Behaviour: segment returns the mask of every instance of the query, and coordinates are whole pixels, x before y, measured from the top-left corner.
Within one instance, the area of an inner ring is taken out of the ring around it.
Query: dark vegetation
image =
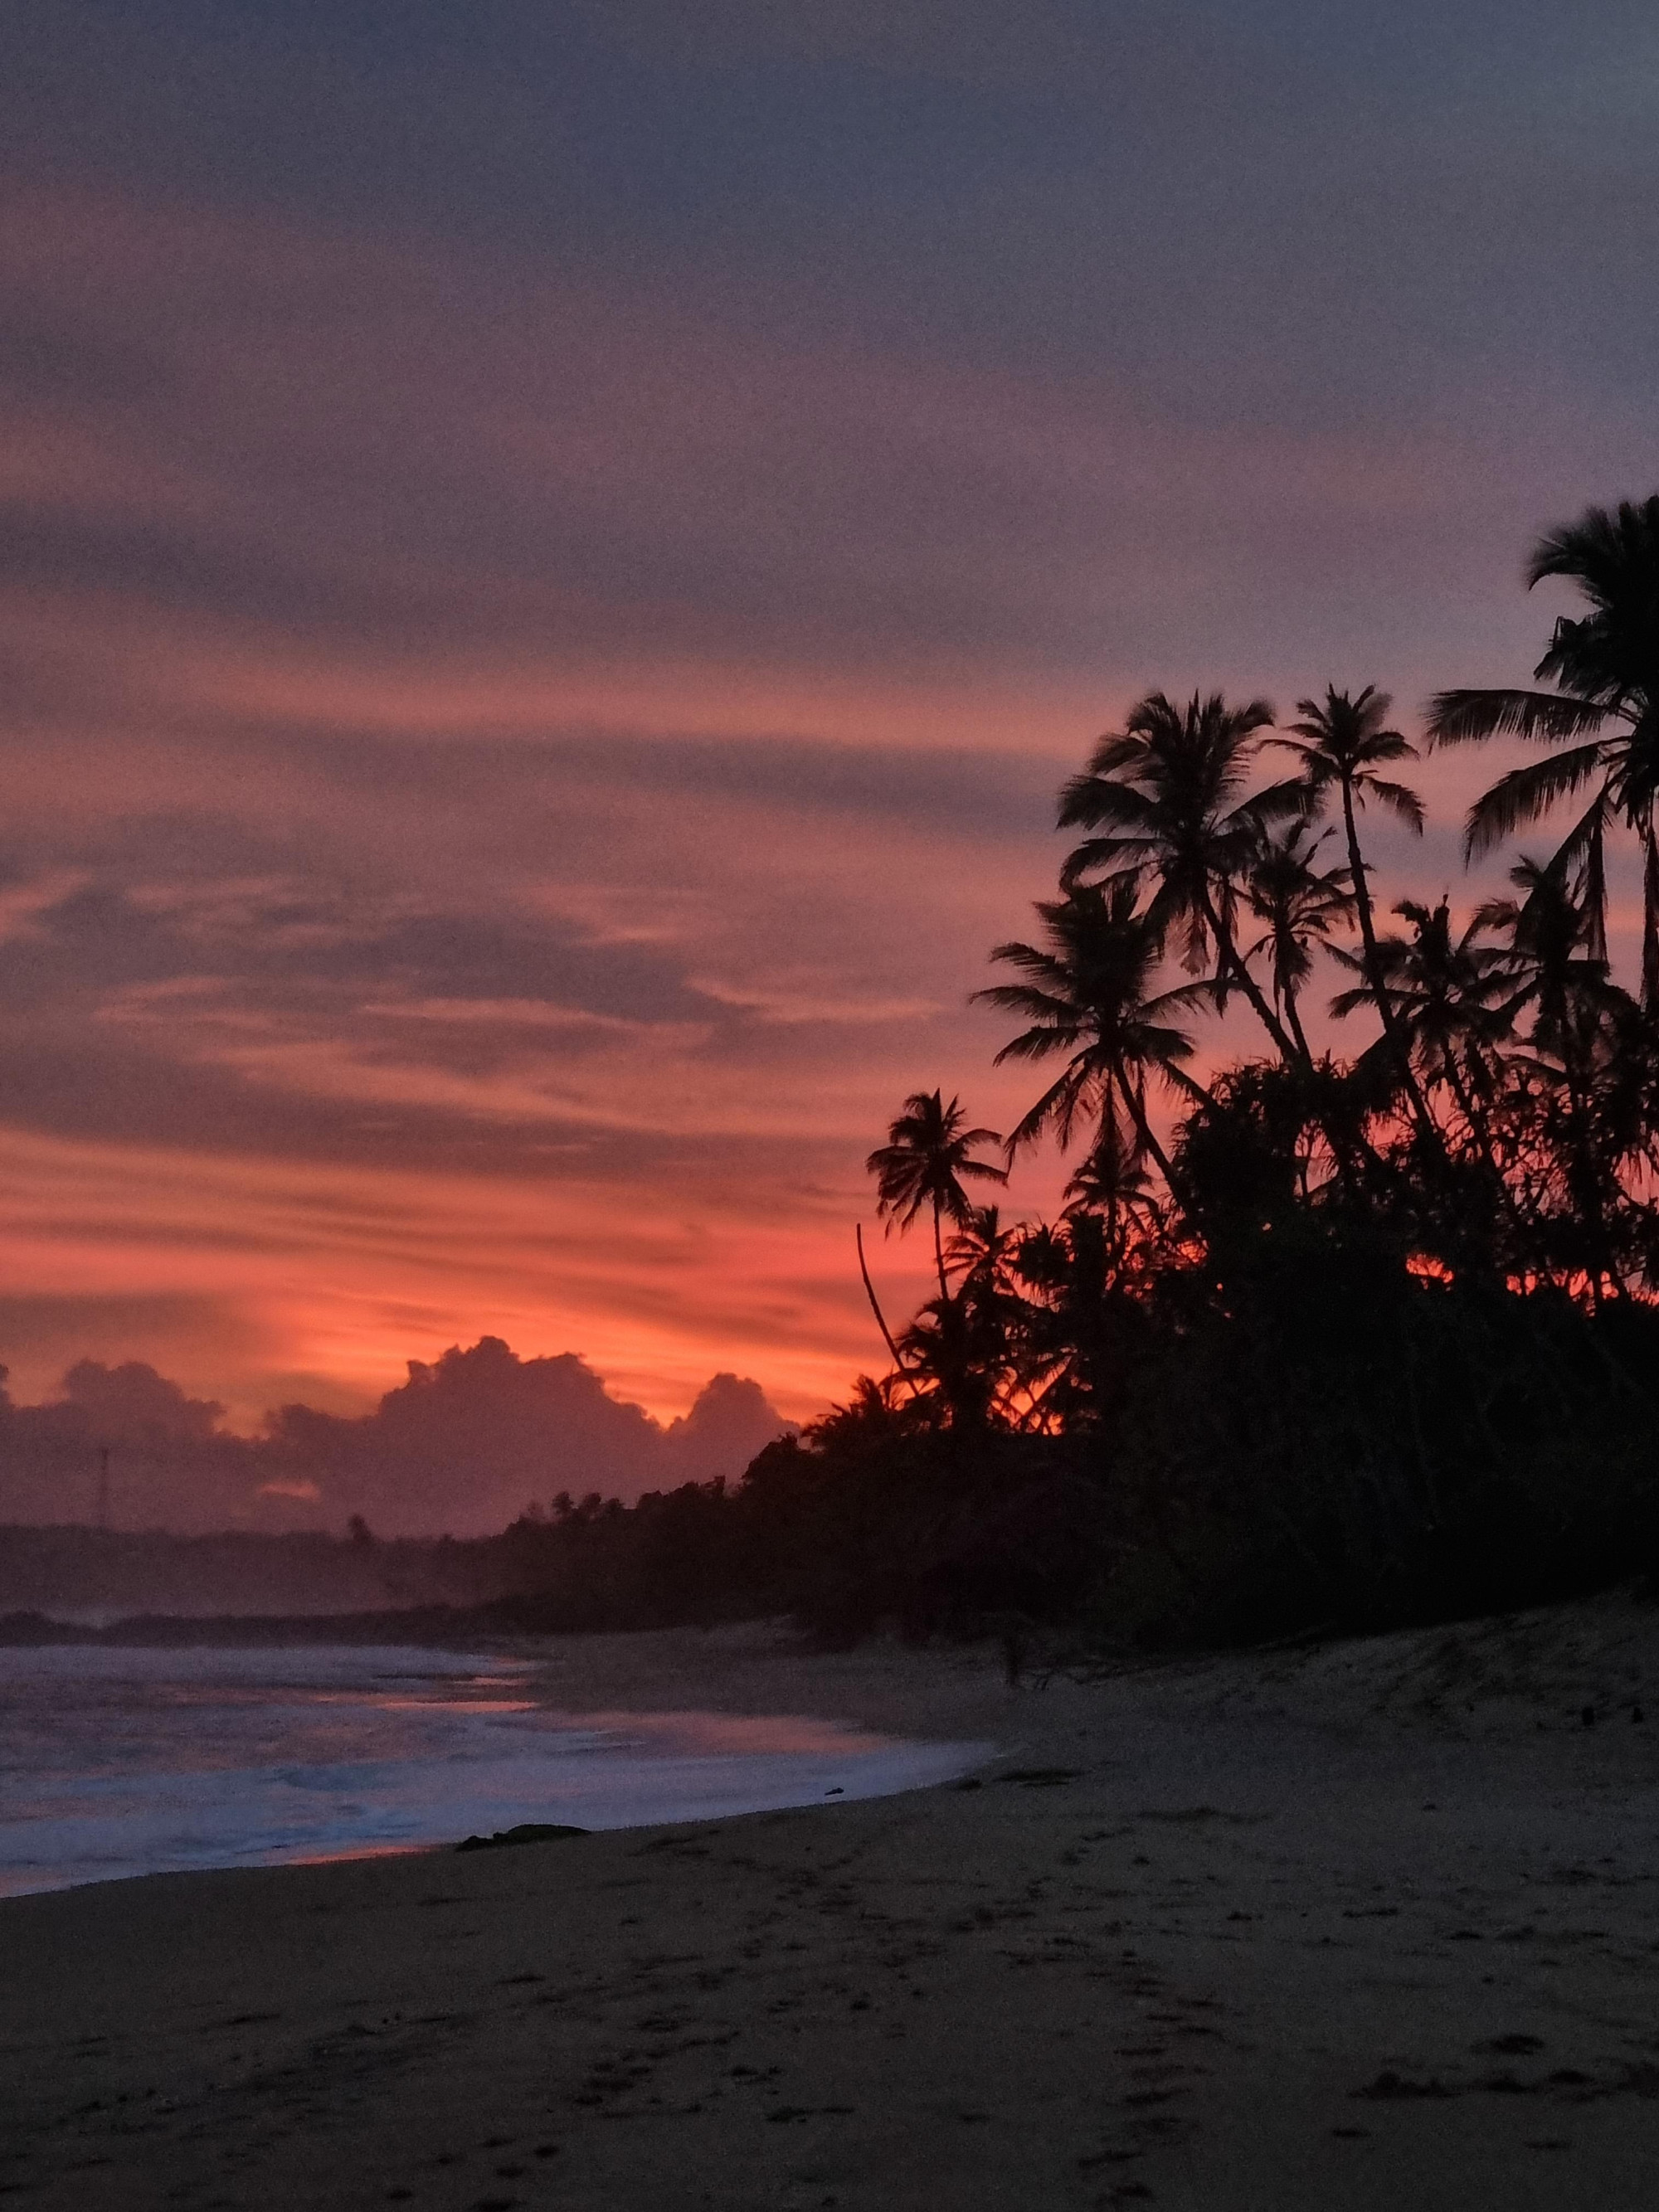
[[[1145,697],[1060,793],[1060,825],[1077,836],[1033,939],[1001,945],[984,999],[1012,1021],[1001,1060],[1030,1064],[1044,1087],[1005,1143],[938,1091],[914,1094],[869,1163],[888,1228],[930,1230],[937,1295],[895,1332],[864,1277],[892,1364],[803,1436],[768,1445],[738,1486],[690,1486],[626,1508],[591,1498],[452,1553],[445,1595],[501,1626],[548,1630],[639,1626],[788,1611],[831,1636],[892,1620],[918,1635],[1062,1621],[1147,1641],[1214,1640],[1393,1625],[1534,1603],[1650,1572],[1658,1564],[1659,1112],[1659,499],[1589,514],[1535,549],[1530,578],[1570,580],[1585,611],[1557,624],[1532,690],[1446,691],[1431,705],[1425,744],[1447,748],[1508,735],[1542,749],[1499,777],[1468,817],[1470,861],[1563,807],[1566,837],[1467,909],[1386,898],[1364,848],[1370,820],[1422,830],[1409,742],[1379,691],[1328,689],[1282,728],[1267,703]],[[1012,1224],[985,1197],[1023,1150],[1048,1139],[1076,1164],[1058,1219]],[[1609,852],[1632,841],[1640,872],[1641,950],[1630,989],[1608,956]],[[1231,1014],[1251,1025],[1251,1051],[1200,1079],[1197,1024]],[[1357,1041],[1347,1056],[1315,1046],[1305,1016],[1323,970],[1333,1015]]]
[[[769,1448],[750,1471],[729,1522],[777,1530],[778,1596],[829,1626],[890,1613],[920,1629],[1008,1618],[1079,1619],[1146,1639],[1218,1638],[1402,1623],[1536,1602],[1651,1571],[1659,1533],[1659,498],[1589,513],[1535,548],[1529,578],[1570,580],[1583,611],[1558,622],[1531,690],[1446,691],[1429,708],[1426,744],[1446,748],[1509,735],[1542,750],[1499,777],[1468,816],[1469,861],[1563,807],[1567,835],[1546,858],[1516,857],[1504,887],[1455,919],[1449,901],[1383,902],[1361,835],[1368,815],[1421,832],[1423,805],[1406,778],[1418,753],[1373,687],[1305,699],[1284,728],[1266,703],[1145,697],[1060,794],[1060,824],[1078,835],[1035,937],[997,948],[1001,978],[980,994],[1016,1025],[1000,1055],[1048,1079],[994,1165],[954,1098],[915,1094],[870,1163],[890,1228],[931,1218],[939,1294],[890,1342],[892,1369],[799,1441]],[[1012,1224],[969,1190],[1047,1138],[1078,1160],[1058,1221]],[[1621,983],[1608,957],[1609,849],[1632,841],[1642,882],[1638,988]],[[1199,1081],[1195,1025],[1236,1006],[1249,1018],[1255,1052]],[[1303,1014],[1322,964],[1335,971],[1332,1015],[1364,1029],[1350,1057],[1314,1048]]]

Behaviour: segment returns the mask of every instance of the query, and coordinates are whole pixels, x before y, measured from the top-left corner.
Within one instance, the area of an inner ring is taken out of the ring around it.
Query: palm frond
[[[1067,978],[1067,969],[1055,956],[1025,941],[1008,941],[994,948],[990,957],[994,963],[1013,966],[1030,975],[1046,979],[1058,988],[1063,987]],[[972,1000],[986,999],[1000,1004],[994,996],[994,991],[1014,987],[988,987],[971,994]]]
[[[1065,1026],[1044,1022],[1026,1030],[1002,1047],[994,1057],[993,1066],[1000,1066],[1010,1060],[1033,1060],[1051,1057],[1058,1051],[1075,1049],[1087,1042],[1090,1032],[1082,1024]]]
[[[1306,778],[1297,776],[1267,787],[1243,801],[1228,818],[1228,823],[1264,828],[1307,816],[1310,811],[1311,797]]]
[[[1527,824],[1537,821],[1559,801],[1582,788],[1605,763],[1603,745],[1595,743],[1510,772],[1502,777],[1473,805],[1467,817],[1463,842],[1466,860],[1476,857]]]
[[[1416,759],[1421,757],[1419,747],[1398,731],[1381,731],[1368,740],[1364,750],[1365,762],[1369,764],[1406,759]]]
[[[1560,695],[1513,689],[1464,689],[1438,692],[1431,702],[1426,722],[1431,742],[1435,746],[1484,740],[1496,736],[1510,735],[1540,742],[1559,743],[1601,728],[1607,710],[1597,702]]]
[[[1007,1151],[1011,1160],[1018,1150],[1038,1139],[1052,1121],[1059,1123],[1062,1141],[1068,1137],[1082,1094],[1088,1082],[1088,1070],[1073,1063],[1056,1079],[1020,1120],[1007,1138]]]
[[[1012,983],[983,987],[972,994],[972,1001],[987,1003],[1035,1020],[1065,1024],[1079,1018],[1078,1007],[1069,997],[1028,985]]]
[[[1409,787],[1377,778],[1367,777],[1359,793],[1362,802],[1367,797],[1374,797],[1407,823],[1415,834],[1421,835],[1425,826],[1425,816],[1422,800]]]
[[[1110,828],[1144,834],[1156,817],[1152,801],[1131,783],[1104,775],[1083,773],[1068,780],[1060,791],[1057,827]]]
[[[1097,741],[1091,755],[1087,775],[1093,777],[1115,776],[1127,768],[1141,764],[1147,751],[1145,738],[1140,735],[1118,732],[1103,734]]]
[[[1084,878],[1103,867],[1109,872],[1094,879],[1097,889],[1119,882],[1137,883],[1146,864],[1156,848],[1153,839],[1123,836],[1093,837],[1084,840],[1066,857],[1061,866],[1060,881],[1062,890],[1069,890]]]

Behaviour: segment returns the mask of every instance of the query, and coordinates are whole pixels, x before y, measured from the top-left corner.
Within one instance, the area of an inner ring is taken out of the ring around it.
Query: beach
[[[1089,1665],[1050,1650],[1012,1686],[993,1650],[805,1651],[778,1629],[566,1640],[547,1652],[548,1680],[564,1707],[811,1714],[921,1740],[981,1740],[997,1748],[967,1781],[854,1802],[461,1854],[448,1850],[296,1868],[156,1876],[0,1902],[0,2191],[26,2207],[593,2208],[1072,2208],[1151,2203],[1238,2211],[1648,2205],[1659,2143],[1659,1614],[1612,1600],[1462,1628],[1152,1665]]]

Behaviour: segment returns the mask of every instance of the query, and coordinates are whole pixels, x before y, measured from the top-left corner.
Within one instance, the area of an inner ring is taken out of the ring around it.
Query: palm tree
[[[1602,1275],[1613,1273],[1606,1224],[1620,1198],[1614,1153],[1631,1148],[1633,1132],[1626,1093],[1641,1083],[1640,1018],[1632,1001],[1610,978],[1607,960],[1595,953],[1595,923],[1583,894],[1575,894],[1561,866],[1522,859],[1510,873],[1520,898],[1487,902],[1476,920],[1507,936],[1510,1018],[1531,1007],[1532,1071],[1565,1091],[1565,1178],[1574,1214],[1594,1265],[1593,1295],[1599,1303]]]
[[[966,1181],[1006,1182],[1007,1170],[973,1158],[973,1153],[980,1146],[1001,1144],[1000,1133],[988,1128],[965,1128],[966,1114],[954,1096],[947,1108],[939,1091],[909,1095],[899,1116],[890,1125],[888,1144],[870,1153],[865,1166],[878,1180],[878,1212],[891,1228],[906,1233],[925,1206],[932,1207],[936,1264],[941,1297],[948,1297],[942,1238],[942,1221],[947,1215],[957,1228],[966,1227],[975,1209],[964,1185]]]
[[[1010,1400],[1023,1384],[1030,1309],[1014,1281],[1018,1256],[1028,1231],[1024,1224],[1006,1224],[997,1205],[976,1208],[945,1249],[946,1267],[959,1279],[951,1303],[959,1311],[947,1317],[939,1301],[931,1302],[929,1310],[948,1332],[954,1319],[963,1346],[971,1350],[991,1380],[984,1403],[991,1411],[1010,1412]]]
[[[1584,897],[1576,894],[1555,861],[1541,864],[1523,856],[1510,872],[1510,879],[1522,897],[1485,902],[1475,916],[1476,923],[1508,937],[1510,975],[1516,990],[1510,1007],[1512,1016],[1529,1006],[1534,1010],[1531,1039],[1537,1048],[1561,1061],[1571,1079],[1581,1064],[1584,1042],[1614,1001],[1627,1001],[1610,980],[1607,960],[1595,952],[1595,925]]]
[[[1026,1233],[1017,1256],[1014,1271],[1032,1293],[1025,1324],[1028,1404],[1024,1426],[1048,1427],[1099,1412],[1126,1358],[1138,1347],[1125,1316],[1121,1254],[1105,1214],[1078,1209],[1052,1226],[1044,1223]]]
[[[1133,1239],[1149,1243],[1161,1237],[1166,1227],[1164,1211],[1144,1167],[1146,1154],[1137,1138],[1127,1144],[1120,1123],[1103,1121],[1095,1144],[1066,1186],[1063,1218],[1068,1220],[1086,1213],[1101,1217],[1113,1252],[1121,1253]]]
[[[1291,726],[1291,734],[1267,740],[1297,757],[1310,815],[1320,812],[1334,794],[1339,803],[1347,851],[1349,878],[1364,954],[1365,971],[1384,1030],[1395,1046],[1408,1087],[1412,1080],[1389,1000],[1382,983],[1368,871],[1359,843],[1357,817],[1370,799],[1387,808],[1419,836],[1424,828],[1424,811],[1418,795],[1410,787],[1378,775],[1377,768],[1417,757],[1416,748],[1400,732],[1387,726],[1391,698],[1368,684],[1355,696],[1328,684],[1323,702],[1307,697],[1297,702],[1301,720]]]
[[[1005,1224],[998,1205],[974,1208],[946,1247],[944,1256],[947,1270],[960,1275],[963,1287],[970,1287],[976,1292],[1000,1296],[1011,1290],[1011,1273],[1016,1252],[1025,1232],[1024,1224]]]
[[[1266,837],[1252,860],[1243,889],[1245,903],[1265,927],[1263,935],[1244,951],[1247,961],[1259,952],[1267,954],[1275,1007],[1287,1024],[1303,1060],[1310,1064],[1312,1056],[1299,1016],[1297,999],[1313,969],[1315,949],[1328,945],[1332,929],[1352,915],[1356,902],[1349,887],[1349,870],[1318,871],[1313,865],[1317,848],[1329,832],[1311,836],[1304,819],[1295,819]]]
[[[1105,735],[1097,742],[1087,769],[1062,789],[1059,825],[1096,831],[1071,853],[1062,875],[1062,889],[1099,870],[1158,878],[1149,917],[1160,933],[1173,927],[1185,932],[1184,967],[1194,975],[1206,969],[1214,945],[1218,1004],[1235,986],[1243,991],[1287,1065],[1300,1059],[1297,1046],[1256,983],[1237,944],[1233,924],[1239,884],[1266,831],[1306,810],[1303,786],[1286,782],[1250,794],[1246,787],[1261,731],[1273,721],[1273,708],[1262,699],[1231,708],[1219,693],[1177,708],[1163,693],[1152,693],[1131,709],[1121,732]]]
[[[999,1410],[1008,1382],[1012,1351],[1006,1319],[1000,1302],[947,1294],[928,1300],[902,1336],[906,1375],[920,1403],[944,1409],[952,1429],[984,1430]]]
[[[1010,1156],[1052,1127],[1064,1149],[1081,1120],[1097,1124],[1097,1142],[1133,1128],[1135,1152],[1149,1155],[1170,1182],[1170,1164],[1147,1119],[1146,1091],[1149,1078],[1161,1079],[1203,1103],[1207,1096],[1181,1066],[1193,1054],[1192,1038],[1170,1021],[1214,995],[1209,981],[1192,982],[1160,994],[1154,989],[1164,947],[1164,926],[1153,909],[1140,910],[1135,883],[1125,873],[1100,885],[1073,882],[1060,899],[1036,903],[1048,939],[1047,948],[1012,940],[994,949],[993,959],[1020,970],[1027,981],[981,989],[974,997],[1021,1015],[1031,1024],[996,1054],[996,1063],[1067,1055],[1065,1069],[1021,1120],[1006,1141]]]
[[[1590,949],[1597,958],[1606,957],[1605,837],[1609,823],[1620,821],[1639,838],[1644,862],[1642,1001],[1650,1010],[1659,1004],[1659,842],[1656,842],[1655,802],[1659,792],[1659,495],[1611,510],[1592,507],[1575,523],[1551,531],[1535,545],[1527,570],[1529,587],[1551,576],[1577,584],[1591,610],[1583,617],[1558,619],[1549,647],[1533,672],[1556,690],[1469,689],[1443,691],[1432,701],[1428,727],[1436,744],[1450,744],[1506,734],[1567,749],[1501,776],[1469,811],[1465,830],[1465,854],[1471,858],[1551,811],[1559,801],[1589,791],[1593,795],[1555,856],[1559,865],[1578,872],[1595,930]]]
[[[1427,1081],[1447,1086],[1465,1121],[1478,1136],[1483,1127],[1479,1104],[1470,1086],[1474,1068],[1471,1059],[1509,1033],[1512,991],[1509,966],[1500,948],[1484,940],[1488,921],[1477,913],[1460,935],[1454,936],[1449,901],[1443,897],[1432,910],[1420,902],[1403,900],[1393,910],[1411,926],[1407,935],[1392,934],[1375,942],[1375,972],[1383,994],[1392,1004],[1401,1043]],[[1332,1012],[1342,1017],[1378,1001],[1369,977],[1361,987],[1340,994],[1333,1001]],[[1363,973],[1364,963],[1340,951],[1337,957]]]

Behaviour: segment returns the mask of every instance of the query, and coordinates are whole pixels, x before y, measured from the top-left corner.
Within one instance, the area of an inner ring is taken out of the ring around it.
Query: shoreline
[[[684,1653],[678,1691],[656,1678],[659,1710],[722,1690],[729,1711],[799,1689],[793,1710],[927,1735],[921,1715],[999,1710],[1002,1752],[964,1786],[465,1855],[436,1852],[274,1869],[143,1877],[1,1902],[1,2179],[22,2204],[118,2212],[138,2206],[586,2208],[1098,2208],[1147,2201],[1235,2212],[1422,2208],[1645,2206],[1659,2142],[1659,1613],[1613,1599],[1524,1618],[1289,1653],[1235,1655],[1010,1692],[986,1655],[778,1651],[756,1631]],[[597,1710],[665,1665],[662,1640],[604,1638],[605,1654],[561,1653]]]
[[[945,1657],[906,1666],[901,1707],[878,1695],[891,1660],[866,1651],[832,1687],[795,1638],[773,1621],[719,1632],[561,1639],[498,1638],[484,1648],[336,1642],[112,1649],[107,1643],[3,1652],[6,1818],[0,1824],[0,1897],[45,1893],[149,1875],[276,1868],[444,1849],[541,1824],[599,1833],[879,1796],[957,1779],[992,1753],[980,1658]],[[33,1751],[58,1734],[83,1748],[22,1788]],[[945,1695],[923,1716],[916,1694],[930,1684]]]

